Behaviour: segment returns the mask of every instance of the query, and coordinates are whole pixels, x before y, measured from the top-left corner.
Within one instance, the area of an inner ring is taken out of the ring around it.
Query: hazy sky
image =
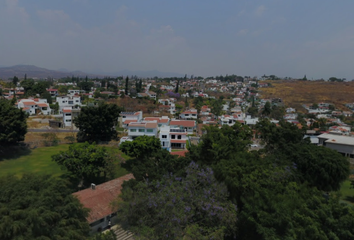
[[[331,0],[219,0],[180,0],[176,1],[160,0],[37,0],[0,0],[0,65],[9,66],[20,64],[28,64],[51,69],[63,68],[91,72],[99,71],[112,72],[126,69],[143,71],[151,70],[208,76],[231,74],[257,76],[274,74],[278,76],[302,77],[306,74],[309,79],[323,78],[327,79],[332,76],[350,79],[354,79],[354,0],[335,1]]]

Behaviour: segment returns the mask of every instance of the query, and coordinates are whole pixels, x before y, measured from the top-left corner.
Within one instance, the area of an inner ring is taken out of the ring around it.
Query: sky
[[[11,66],[19,64],[34,65],[54,70],[65,69],[72,71],[77,70],[93,73],[109,73],[123,70],[142,71],[154,70],[199,76],[211,76],[231,74],[250,76],[274,75],[282,77],[302,78],[305,74],[308,79],[316,79],[333,77],[354,79],[354,68],[353,64],[354,52],[354,1],[350,0],[335,1],[331,0],[220,0],[180,0],[176,1],[158,0],[38,0],[34,1],[22,0],[0,0],[0,66]]]

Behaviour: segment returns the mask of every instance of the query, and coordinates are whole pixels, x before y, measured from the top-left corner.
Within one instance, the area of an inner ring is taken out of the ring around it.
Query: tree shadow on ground
[[[31,153],[31,149],[27,146],[21,145],[6,145],[4,146],[0,146],[0,161],[16,159],[22,156],[23,156],[27,155]]]
[[[354,204],[354,196],[346,196],[343,200],[347,201],[353,204]],[[354,192],[354,189],[353,190]]]

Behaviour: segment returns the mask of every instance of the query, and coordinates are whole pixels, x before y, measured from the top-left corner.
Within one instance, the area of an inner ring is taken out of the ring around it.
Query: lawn
[[[341,198],[343,201],[352,205],[354,205],[354,188],[350,188],[350,185],[351,183],[349,179],[342,184],[340,191],[342,195]]]
[[[35,173],[50,174],[54,176],[59,176],[65,172],[59,168],[61,167],[51,160],[51,156],[55,154],[59,153],[59,151],[64,151],[68,149],[69,145],[65,144],[66,145],[61,145],[49,147],[42,147],[30,150],[26,150],[25,148],[12,149],[13,152],[8,152],[5,156],[1,157],[0,166],[0,177],[9,174],[14,174],[19,177],[26,173]]]
[[[59,176],[66,172],[61,169],[59,165],[51,160],[51,156],[56,154],[60,151],[65,151],[69,149],[69,144],[62,144],[62,145],[47,147],[41,147],[34,149],[30,150],[26,148],[22,147],[14,147],[5,151],[3,150],[0,154],[0,177],[5,176],[8,174],[13,174],[19,177],[26,173],[32,173],[49,174],[55,176]],[[105,146],[109,153],[113,154],[115,161],[116,171],[115,177],[119,177],[129,173],[129,171],[121,167],[120,163],[131,158],[124,154],[116,147],[109,146]]]

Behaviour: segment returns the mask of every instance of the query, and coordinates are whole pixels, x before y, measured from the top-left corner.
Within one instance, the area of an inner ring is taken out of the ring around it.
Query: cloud
[[[266,7],[263,5],[259,5],[261,6],[258,6],[256,10],[254,12],[255,16],[259,17],[263,15],[266,10]]]

